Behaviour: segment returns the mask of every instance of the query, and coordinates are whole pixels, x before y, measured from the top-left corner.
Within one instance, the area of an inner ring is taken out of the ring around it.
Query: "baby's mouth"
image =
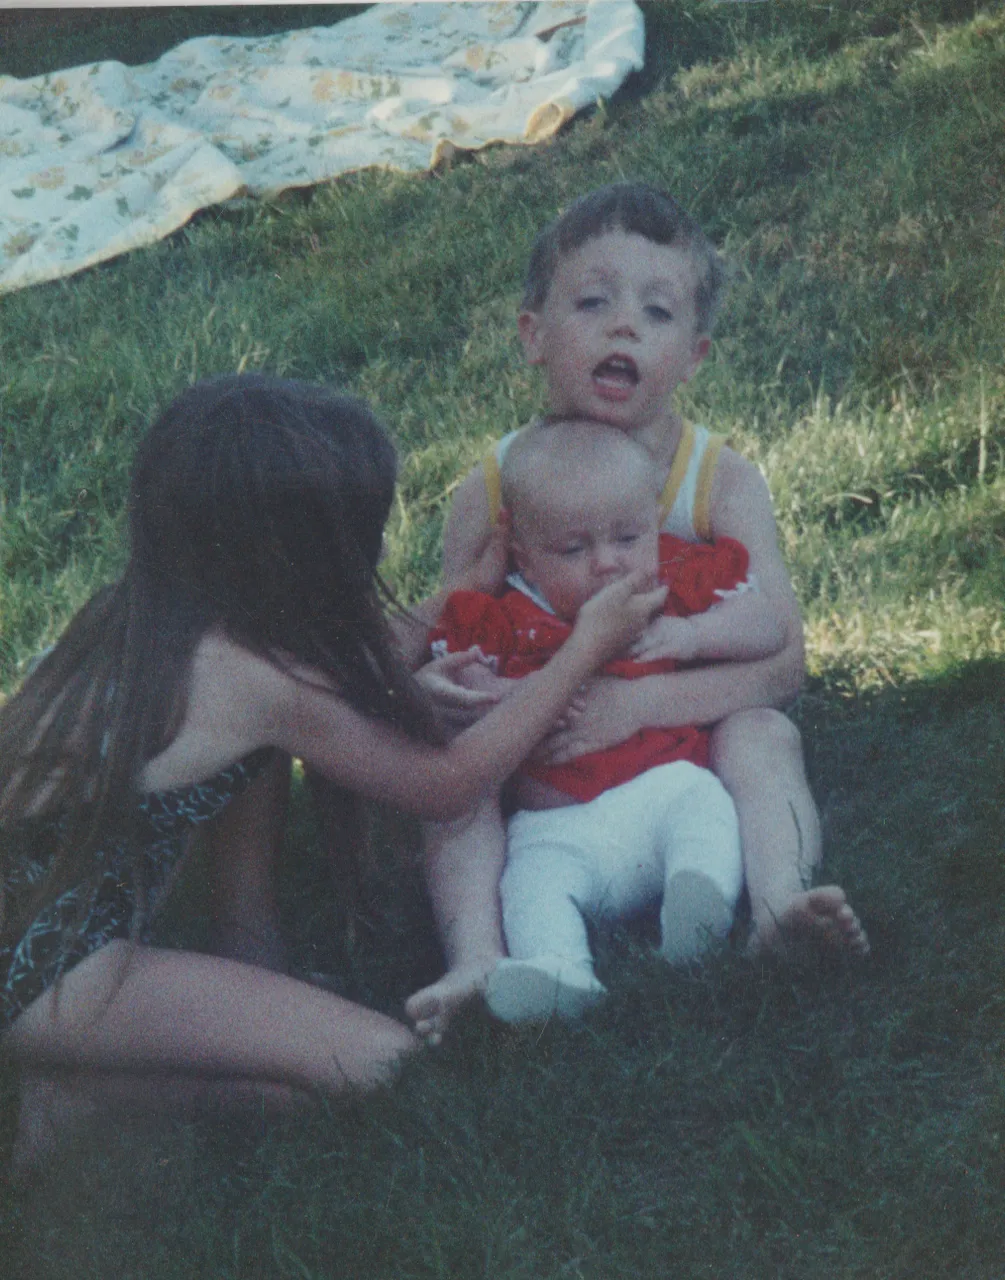
[[[607,358],[599,363],[593,370],[593,379],[602,385],[619,388],[634,388],[640,379],[635,362],[626,356],[616,355]]]

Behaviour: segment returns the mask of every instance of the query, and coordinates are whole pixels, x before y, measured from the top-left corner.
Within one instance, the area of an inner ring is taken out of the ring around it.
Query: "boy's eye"
[[[649,318],[659,323],[667,323],[673,320],[673,314],[666,308],[656,304],[651,304],[646,307],[646,313]]]
[[[577,309],[585,311],[590,311],[595,310],[603,306],[606,300],[602,295],[585,295],[577,300]]]
[[[635,544],[639,539],[640,534],[634,533],[626,533],[618,536],[617,540],[620,545],[631,546]]]
[[[571,558],[581,554],[584,549],[583,544],[570,544],[559,549],[559,555],[565,558]]]

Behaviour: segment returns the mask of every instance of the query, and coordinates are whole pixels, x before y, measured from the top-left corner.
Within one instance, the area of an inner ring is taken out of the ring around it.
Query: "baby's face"
[[[557,616],[571,623],[584,603],[614,579],[640,569],[655,575],[658,565],[658,512],[651,486],[627,482],[623,475],[576,476],[576,483],[564,485],[543,501],[525,501],[513,511],[513,553],[521,573],[548,601]]]

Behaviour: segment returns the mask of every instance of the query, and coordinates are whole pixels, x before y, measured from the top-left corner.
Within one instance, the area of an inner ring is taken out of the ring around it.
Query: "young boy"
[[[512,1022],[576,1015],[605,993],[595,975],[582,911],[618,918],[661,899],[661,950],[672,963],[698,959],[710,940],[727,934],[744,880],[738,826],[730,796],[708,768],[708,734],[693,726],[642,729],[627,740],[560,765],[526,762],[512,781],[516,811],[508,823],[507,859],[500,889],[508,959],[501,959],[488,979],[487,1002],[493,1014]],[[605,674],[632,679],[676,669],[676,660],[753,659],[779,651],[785,629],[747,575],[747,551],[731,538],[698,545],[658,532],[661,480],[648,453],[623,433],[591,422],[561,422],[520,436],[507,451],[502,466],[502,493],[517,572],[508,578],[512,590],[500,598],[466,590],[451,594],[431,639],[434,654],[461,653],[476,645],[502,677],[518,678],[539,669],[567,639],[580,607],[615,576],[646,571],[668,588],[663,615],[635,648],[640,656],[607,663]]]
[[[544,369],[552,415],[590,419],[619,429],[646,448],[664,480],[664,529],[692,542],[732,536],[747,548],[752,574],[785,627],[785,644],[770,658],[728,662],[631,681],[593,680],[580,714],[551,737],[551,756],[557,762],[623,739],[645,725],[713,724],[710,763],[737,805],[752,920],[751,950],[784,949],[792,939],[859,955],[869,950],[863,929],[838,886],[808,887],[820,857],[820,823],[808,788],[798,732],[777,709],[795,698],[804,675],[802,626],[797,603],[780,555],[769,494],[758,469],[701,428],[684,423],[674,407],[675,391],[696,373],[707,353],[723,271],[716,251],[693,220],[668,195],[642,183],[605,186],[577,201],[539,235],[532,252],[518,329],[528,360]],[[481,990],[503,952],[496,891],[504,857],[503,829],[495,797],[464,822],[428,832],[427,879],[449,966],[444,978],[410,998],[405,1008],[421,1032],[435,1032],[455,1007]],[[444,535],[444,577],[455,579],[485,546],[498,515],[498,458],[492,454],[459,486]]]

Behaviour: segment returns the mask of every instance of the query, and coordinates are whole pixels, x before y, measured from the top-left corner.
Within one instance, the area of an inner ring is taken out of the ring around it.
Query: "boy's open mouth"
[[[615,355],[602,360],[593,370],[593,380],[599,391],[616,396],[627,395],[634,389],[639,380],[638,369],[633,360],[627,356]]]
[[[628,356],[608,356],[606,360],[602,360],[593,371],[594,379],[601,383],[610,383],[624,387],[634,387],[639,380],[639,371],[635,366],[635,361]]]

